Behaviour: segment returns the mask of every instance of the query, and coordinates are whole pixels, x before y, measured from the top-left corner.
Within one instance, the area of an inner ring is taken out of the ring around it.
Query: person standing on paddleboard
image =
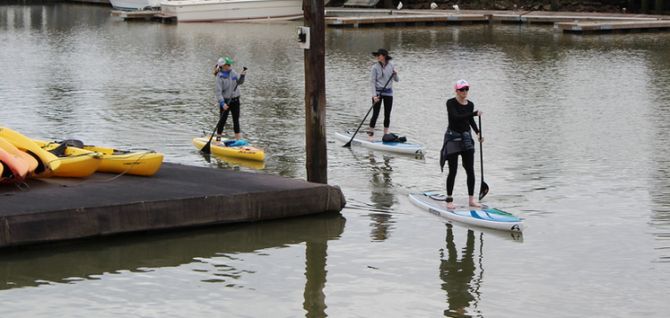
[[[448,127],[445,133],[440,159],[441,168],[443,169],[445,161],[448,162],[448,175],[446,183],[447,189],[447,196],[446,200],[448,209],[455,209],[452,196],[458,165],[458,160],[459,154],[462,158],[462,163],[467,175],[467,183],[469,199],[469,205],[473,207],[482,207],[474,198],[475,179],[474,162],[475,144],[471,134],[471,128],[476,132],[479,142],[483,142],[479,134],[479,129],[476,124],[474,118],[476,116],[482,116],[482,112],[478,110],[474,110],[474,103],[468,100],[468,96],[470,84],[464,80],[458,80],[454,87],[456,96],[448,100],[446,103],[448,114]]]
[[[388,134],[389,132],[391,110],[392,110],[393,97],[392,80],[398,83],[399,79],[398,74],[393,63],[391,61],[392,58],[386,49],[381,48],[371,54],[375,56],[376,60],[371,69],[370,79],[371,83],[373,108],[373,114],[370,121],[368,135],[373,137],[376,122],[380,112],[382,101],[384,105],[384,134]]]
[[[217,135],[216,140],[219,141],[229,113],[232,112],[233,123],[234,127],[235,139],[241,139],[239,119],[240,115],[240,94],[239,85],[244,83],[246,72],[246,68],[239,74],[232,69],[233,59],[228,57],[218,59],[214,72],[216,78],[215,93],[220,111],[220,117],[219,124],[216,129]]]

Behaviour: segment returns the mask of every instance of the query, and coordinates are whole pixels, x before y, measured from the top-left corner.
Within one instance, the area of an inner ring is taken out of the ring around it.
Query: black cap
[[[388,55],[388,51],[386,49],[382,48],[381,48],[376,51],[377,52],[372,52],[372,55],[376,56],[381,55],[386,56],[384,57],[388,60],[392,59],[392,57]]]

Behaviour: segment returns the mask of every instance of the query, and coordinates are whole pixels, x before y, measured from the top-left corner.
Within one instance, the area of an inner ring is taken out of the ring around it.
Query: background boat
[[[284,18],[300,17],[303,13],[301,0],[178,0],[174,1],[161,1],[161,11],[167,15],[176,15],[178,22],[193,22],[242,20],[251,19]]]
[[[160,7],[160,0],[109,0],[113,8],[119,10],[130,11],[143,10],[149,8],[156,8]]]

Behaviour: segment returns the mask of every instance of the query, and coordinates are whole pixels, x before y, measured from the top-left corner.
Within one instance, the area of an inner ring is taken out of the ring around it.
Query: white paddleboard
[[[423,155],[423,145],[406,142],[402,143],[398,142],[383,142],[379,139],[368,140],[367,133],[358,131],[359,132],[351,143],[353,145],[359,145],[370,149],[379,150],[398,153],[419,155]],[[352,136],[351,132],[347,131],[343,133],[336,132],[335,137],[339,140],[345,142],[345,143],[350,141]]]
[[[435,215],[439,216],[448,220],[481,227],[507,231],[522,232],[524,227],[522,220],[510,213],[497,209],[485,206],[478,208],[465,208],[459,207],[453,210],[447,209],[444,199],[444,195],[441,195],[435,192],[423,192],[421,193],[414,193],[409,195],[410,201],[420,207]]]

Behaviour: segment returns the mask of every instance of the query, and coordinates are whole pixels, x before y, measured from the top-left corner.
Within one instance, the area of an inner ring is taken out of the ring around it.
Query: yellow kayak
[[[27,152],[35,157],[39,161],[39,165],[35,170],[35,174],[47,174],[58,169],[61,163],[56,156],[41,148],[37,144],[27,137],[11,129],[3,127],[0,127],[0,137],[2,137],[20,150]]]
[[[211,153],[217,155],[229,158],[235,158],[258,161],[264,161],[265,157],[265,154],[263,150],[249,145],[239,146],[226,146],[225,142],[230,140],[225,139],[220,141],[213,139],[210,145]],[[197,137],[192,140],[193,145],[199,150],[203,148],[208,141],[210,137]]]
[[[153,176],[160,168],[163,161],[163,154],[153,151],[142,151],[134,152],[118,150],[113,148],[84,145],[83,149],[99,153],[102,159],[97,172],[120,173],[143,176]]]
[[[56,151],[60,147],[65,149],[59,149],[62,155],[56,153],[61,164],[59,168],[46,176],[65,177],[88,177],[97,171],[102,161],[102,155],[96,152],[70,146],[66,146],[56,142],[48,142],[40,140],[32,140],[38,145],[49,152]]]

